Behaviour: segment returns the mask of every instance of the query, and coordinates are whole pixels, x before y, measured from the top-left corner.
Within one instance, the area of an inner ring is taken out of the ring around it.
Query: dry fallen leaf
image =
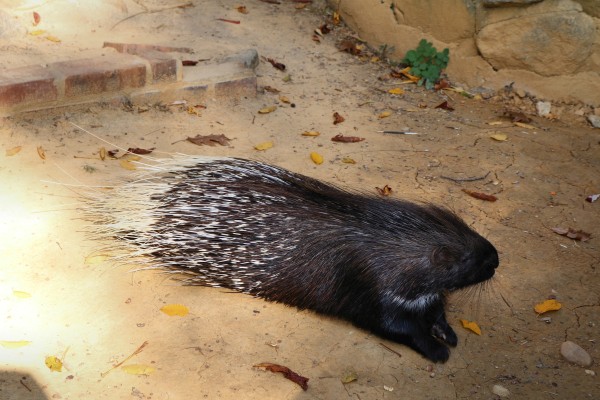
[[[517,126],[527,129],[537,129],[532,125],[520,122],[513,122],[514,125]]]
[[[201,135],[198,134],[194,137],[187,137],[185,140],[192,143],[196,145],[203,145],[214,146],[218,144],[222,146],[228,145],[231,139],[227,138],[224,134],[216,135],[217,134]]]
[[[248,11],[246,6],[241,5],[236,7],[237,11],[243,14],[248,14]]]
[[[319,136],[320,134],[320,132],[316,131],[306,131],[302,133],[302,136],[315,137]]]
[[[263,151],[272,148],[274,144],[272,141],[267,141],[254,146],[255,149],[261,151]]]
[[[148,365],[140,364],[128,364],[130,365],[125,365],[121,367],[122,368],[120,369],[129,374],[136,375],[149,375],[155,372],[156,368],[153,367]]]
[[[11,156],[15,155],[21,151],[22,150],[22,146],[17,146],[10,149],[6,150],[6,156]]]
[[[121,167],[127,170],[135,170],[137,169],[136,165],[131,162],[130,160],[126,159],[121,159],[120,162],[119,161]]]
[[[279,100],[282,102],[286,104],[290,104],[290,100],[285,96],[281,96],[280,95]]]
[[[322,164],[324,160],[323,156],[318,153],[315,152],[311,152],[310,155],[311,160],[316,164],[318,165]]]
[[[164,313],[170,316],[184,316],[188,314],[189,313],[189,309],[184,305],[178,304],[170,304],[163,306],[160,310]]]
[[[62,42],[61,41],[60,39],[56,37],[51,35],[47,35],[46,37],[45,35],[45,39],[46,39],[53,42],[58,43]]]
[[[56,372],[61,372],[62,370],[63,363],[62,362],[58,357],[54,356],[49,356],[45,358],[45,364],[51,371]]]
[[[41,30],[34,30],[29,32],[28,31],[29,35],[34,36],[38,36],[43,34],[47,31],[39,29]]]
[[[549,311],[555,311],[561,309],[562,305],[561,303],[554,299],[550,299],[535,305],[534,309],[536,313],[541,314],[545,313]]]
[[[338,134],[331,139],[331,140],[335,142],[351,143],[360,142],[365,140],[365,138],[362,138],[354,136],[345,136],[342,134]]]
[[[478,335],[481,335],[481,330],[477,323],[472,321],[464,320],[466,319],[461,319],[460,321],[465,329],[467,329],[473,332]]]
[[[336,125],[345,121],[345,118],[338,113],[339,112],[334,112],[333,116],[334,120],[333,124]]]
[[[506,141],[507,139],[507,135],[505,134],[495,134],[490,136],[490,138],[497,141]]]
[[[472,197],[482,200],[487,201],[494,202],[497,200],[497,196],[491,195],[485,193],[477,192],[466,189],[460,189],[464,192]]]
[[[555,227],[551,230],[562,236],[565,236],[569,238],[574,240],[578,240],[583,242],[587,241],[591,238],[591,234],[580,230],[576,230],[572,228]]]
[[[46,158],[45,152],[42,146],[37,146],[37,152],[39,156],[42,160],[45,160]]]
[[[100,159],[104,161],[107,155],[107,152],[105,148],[103,147],[101,147],[99,151],[99,155]]]
[[[388,93],[396,95],[400,95],[404,93],[404,90],[402,88],[396,87],[398,88],[395,88],[388,90]]]
[[[309,379],[298,374],[291,370],[287,367],[276,364],[270,363],[261,363],[253,366],[253,367],[262,369],[270,371],[275,373],[276,372],[283,373],[284,377],[299,385],[303,390],[308,390],[308,381]]]
[[[358,378],[358,374],[353,370],[348,370],[344,371],[341,377],[341,382],[344,384],[346,384],[357,380]]]
[[[0,340],[0,346],[7,348],[12,349],[23,347],[28,345],[31,344],[31,341],[22,340],[20,341],[10,341]]]
[[[488,122],[487,124],[492,126],[501,125],[504,123],[501,121],[490,121],[492,122]]]
[[[381,119],[386,118],[392,115],[392,112],[390,111],[383,111],[385,112],[381,112],[377,117]]]
[[[272,105],[274,106],[265,107],[259,110],[258,113],[261,114],[267,114],[272,112],[276,110],[277,108],[277,106]]]
[[[29,293],[24,291],[13,290],[13,295],[18,298],[29,298],[33,296]]]
[[[343,163],[350,164],[356,164],[356,161],[350,157],[344,157],[342,160]]]
[[[393,192],[392,188],[388,185],[387,184],[382,188],[376,187],[377,192],[381,195],[384,196],[389,196]]]
[[[37,26],[41,21],[41,17],[39,13],[35,12],[33,12],[33,26]]]

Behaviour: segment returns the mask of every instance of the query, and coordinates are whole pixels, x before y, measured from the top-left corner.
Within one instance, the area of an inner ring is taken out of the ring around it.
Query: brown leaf
[[[434,90],[438,91],[444,89],[448,88],[450,86],[449,82],[445,79],[440,79],[440,81],[434,85]]]
[[[45,152],[41,145],[37,147],[37,152],[39,156],[42,160],[45,160],[46,158]]]
[[[276,373],[278,372],[283,374],[285,378],[299,385],[305,392],[308,388],[308,382],[309,378],[304,377],[298,374],[291,370],[287,367],[276,364],[270,363],[262,363],[254,365],[255,368],[259,368],[270,371]]]
[[[447,101],[445,101],[439,104],[434,108],[439,109],[437,108],[442,109],[449,111],[454,111],[454,109],[452,106],[451,107]]]
[[[5,154],[7,155],[5,156],[12,156],[20,152],[22,148],[22,146],[17,146],[10,149],[6,150]]]
[[[269,58],[266,58],[267,61],[275,68],[281,71],[285,71],[286,67],[284,64],[278,62],[273,59]]]
[[[37,26],[41,21],[41,17],[39,13],[35,12],[33,12],[33,26]]]
[[[280,93],[280,90],[267,85],[268,86],[264,86],[264,90],[271,93],[276,93],[274,94]]]
[[[338,45],[338,49],[341,51],[347,52],[353,55],[359,55],[361,52],[360,48],[358,48],[357,44],[353,41],[349,39],[345,39]]]
[[[185,66],[194,66],[198,64],[198,61],[194,60],[182,60],[182,65]]]
[[[494,202],[498,199],[493,195],[491,195],[483,193],[472,191],[467,189],[463,189],[461,190],[472,197],[482,200],[487,201]]]
[[[186,140],[194,144],[199,145],[203,145],[214,146],[218,144],[222,146],[228,146],[230,139],[223,134],[218,135],[214,134],[210,135],[197,135],[194,137],[188,137]]]
[[[246,6],[241,5],[241,6],[236,7],[237,11],[243,14],[248,14],[248,10],[247,10]]]
[[[334,125],[336,125],[346,120],[345,119],[345,118],[341,116],[338,112],[334,112],[333,116],[334,118]]]
[[[584,242],[589,240],[591,238],[591,234],[580,230],[576,230],[570,227],[567,229],[560,227],[556,227],[551,230],[560,235],[565,236],[571,239],[580,241]]]
[[[128,148],[127,152],[129,153],[141,155],[144,155],[152,153],[152,152],[155,148],[148,149],[136,148]]]
[[[528,117],[523,113],[519,111],[509,110],[508,109],[503,112],[502,116],[509,118],[512,122],[516,122],[527,123],[531,122],[531,118]]]
[[[117,153],[120,151],[117,149],[113,150],[111,150],[107,151],[108,156],[111,158],[117,158]]]
[[[390,186],[386,184],[383,188],[376,187],[376,189],[380,195],[385,196],[389,196],[392,192],[393,191],[391,187]]]
[[[330,139],[335,142],[351,143],[364,141],[366,139],[354,136],[344,136],[343,134],[339,134]]]

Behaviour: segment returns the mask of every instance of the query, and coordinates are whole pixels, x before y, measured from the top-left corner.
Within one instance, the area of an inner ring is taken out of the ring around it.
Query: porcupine
[[[450,346],[457,346],[457,336],[446,320],[445,308],[447,293],[491,279],[499,264],[498,253],[492,244],[473,230],[454,213],[438,206],[378,197],[343,189],[278,167],[244,159],[191,156],[176,159],[129,183],[99,201],[89,201],[86,211],[93,219],[105,215],[95,225],[95,236],[114,237],[134,251],[129,254],[145,257],[152,266],[183,274],[185,284],[222,287],[349,321],[380,336],[409,346],[433,361],[447,361]]]

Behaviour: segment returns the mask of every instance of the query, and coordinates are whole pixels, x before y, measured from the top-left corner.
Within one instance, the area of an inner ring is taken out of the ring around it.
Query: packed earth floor
[[[600,399],[597,364],[582,366],[567,361],[560,353],[561,344],[569,340],[584,348],[596,363],[600,360],[600,254],[599,250],[600,202],[586,202],[586,197],[600,192],[600,130],[589,126],[575,105],[555,105],[551,119],[534,115],[531,99],[507,91],[492,97],[466,96],[455,90],[430,91],[390,75],[391,67],[364,46],[357,55],[339,49],[339,43],[354,35],[346,27],[332,24],[332,13],[321,0],[313,3],[248,1],[243,14],[237,1],[193,1],[190,6],[165,10],[161,1],[114,2],[91,5],[56,0],[15,10],[23,21],[35,10],[42,18],[42,28],[61,42],[31,35],[1,41],[1,69],[73,59],[98,52],[104,41],[190,47],[199,62],[215,62],[245,48],[258,50],[257,96],[194,104],[168,103],[140,105],[104,102],[18,114],[0,121],[0,374],[0,399],[492,399],[504,396],[520,399]],[[499,249],[500,263],[496,276],[487,285],[452,294],[447,315],[460,340],[447,363],[435,365],[410,349],[382,339],[342,321],[220,289],[182,286],[157,271],[130,272],[132,268],[104,259],[112,244],[96,242],[83,234],[87,222],[80,220],[81,186],[98,187],[113,185],[135,174],[123,160],[102,156],[102,149],[154,148],[152,156],[169,157],[175,153],[236,156],[267,162],[347,188],[373,192],[388,185],[392,197],[443,205],[455,211]],[[267,362],[285,366],[309,379],[307,391],[282,376],[253,366]],[[225,145],[196,145],[185,138],[213,134],[232,139]],[[169,304],[185,305],[190,314],[171,317],[160,310]],[[551,298],[563,308],[540,314],[533,307]],[[363,138],[360,142],[341,143],[330,140],[338,134]],[[461,320],[477,322],[481,335],[462,327]],[[496,196],[494,203],[470,196],[464,191]],[[573,238],[557,234],[554,228],[582,231]],[[334,31],[314,38],[315,30],[327,23]],[[268,58],[285,65],[285,72],[273,67]],[[316,165],[310,153],[320,154],[324,163]],[[345,120],[334,125],[334,112]],[[415,132],[408,135],[380,131]],[[388,92],[401,87],[402,95]]]

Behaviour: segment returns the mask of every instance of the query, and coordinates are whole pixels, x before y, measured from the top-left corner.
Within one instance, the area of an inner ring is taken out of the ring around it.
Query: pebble
[[[585,367],[589,367],[592,363],[591,357],[585,350],[575,343],[571,341],[566,341],[561,344],[560,352],[563,357],[570,362]]]
[[[590,115],[587,117],[589,122],[596,128],[600,128],[600,116],[594,115]]]
[[[536,109],[539,116],[546,116],[550,114],[551,108],[551,104],[550,102],[538,101],[536,104]]]
[[[500,385],[494,385],[492,389],[493,394],[494,394],[500,397],[509,397],[510,395],[510,391],[506,388]]]

